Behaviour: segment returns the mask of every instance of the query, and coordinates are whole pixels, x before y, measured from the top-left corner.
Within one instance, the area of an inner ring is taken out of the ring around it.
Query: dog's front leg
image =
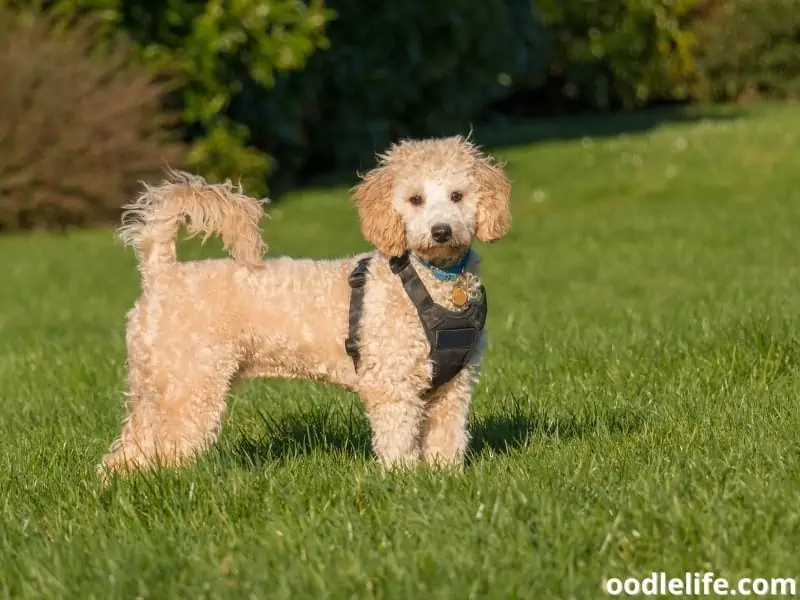
[[[433,391],[427,399],[421,431],[421,447],[422,455],[426,463],[432,466],[442,466],[457,467],[463,463],[469,440],[467,425],[474,383],[477,376],[477,366],[473,365],[464,369],[448,383]]]
[[[418,393],[410,387],[396,386],[392,389],[373,389],[361,390],[360,395],[366,408],[373,435],[372,440],[373,449],[378,458],[385,467],[410,466],[417,462],[420,454],[419,445],[420,425],[423,413],[423,404]]]

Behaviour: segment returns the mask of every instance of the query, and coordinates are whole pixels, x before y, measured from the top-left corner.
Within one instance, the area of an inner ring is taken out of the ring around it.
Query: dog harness
[[[487,315],[487,302],[485,289],[481,285],[476,298],[470,299],[462,311],[451,311],[435,303],[410,261],[408,251],[401,256],[389,258],[391,272],[399,277],[408,296],[415,307],[430,345],[430,357],[433,367],[431,389],[436,388],[448,382],[463,369],[475,352]],[[359,327],[363,306],[366,279],[371,256],[360,260],[350,275],[348,281],[351,288],[349,315],[349,332],[344,344],[346,352],[352,359],[357,372],[360,362]]]

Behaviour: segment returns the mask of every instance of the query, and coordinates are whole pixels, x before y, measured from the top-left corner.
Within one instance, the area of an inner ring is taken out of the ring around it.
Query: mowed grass
[[[740,117],[666,123],[625,135],[583,136],[496,148],[514,179],[514,231],[499,244],[480,247],[490,302],[490,346],[474,403],[470,460],[463,473],[429,472],[382,473],[370,456],[368,426],[357,398],[323,385],[282,381],[247,382],[233,391],[219,443],[192,468],[120,480],[103,490],[93,472],[123,418],[124,316],[139,291],[133,255],[113,242],[111,230],[0,240],[0,596],[19,598],[601,598],[605,578],[706,570],[727,578],[798,576],[800,538],[800,107],[761,106]],[[275,206],[264,228],[273,255],[329,257],[365,249],[344,187],[300,193]],[[513,132],[521,139],[604,127],[599,121],[535,125]],[[219,254],[218,246],[182,245],[184,257]],[[613,124],[638,128],[636,117]]]

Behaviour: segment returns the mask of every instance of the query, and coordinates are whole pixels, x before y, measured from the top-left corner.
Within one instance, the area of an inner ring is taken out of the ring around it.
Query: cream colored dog
[[[404,141],[392,147],[353,190],[364,237],[375,246],[367,277],[360,328],[360,362],[358,370],[345,350],[351,289],[347,278],[362,255],[337,260],[261,259],[266,249],[259,230],[262,204],[228,185],[211,185],[198,178],[174,172],[158,187],[145,186],[143,193],[125,209],[119,239],[136,250],[143,292],[127,316],[127,413],[122,432],[98,468],[103,478],[111,471],[188,462],[214,442],[232,382],[244,377],[286,377],[325,381],[358,393],[365,406],[373,434],[373,450],[384,465],[410,464],[422,459],[429,464],[460,465],[468,445],[467,418],[483,346],[451,381],[431,390],[430,346],[414,307],[397,276],[389,269],[388,258],[410,251],[412,263],[436,304],[457,311],[452,290],[459,284],[470,297],[480,289],[476,255],[473,251],[458,282],[436,279],[434,267],[445,268],[458,262],[469,249],[474,237],[486,242],[500,239],[510,227],[509,197],[511,185],[500,166],[463,137]],[[183,224],[191,235],[219,233],[232,259],[178,262],[174,242]]]

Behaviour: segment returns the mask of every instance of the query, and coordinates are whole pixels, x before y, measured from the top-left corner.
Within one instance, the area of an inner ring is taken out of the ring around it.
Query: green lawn
[[[498,244],[481,247],[490,302],[490,346],[471,421],[473,440],[469,465],[462,474],[417,471],[384,475],[369,455],[369,431],[357,398],[320,385],[281,381],[250,382],[234,390],[219,443],[194,468],[120,481],[103,491],[93,472],[122,418],[124,314],[139,292],[133,255],[114,243],[111,231],[0,239],[0,596],[19,598],[532,598],[602,598],[604,578],[707,570],[728,578],[800,576],[800,107],[760,106],[744,117],[679,122],[641,129],[640,116],[612,122],[640,130],[633,134],[581,137],[580,130],[599,132],[610,122],[591,121],[536,125],[513,130],[518,145],[496,148],[514,179],[514,231]],[[333,256],[365,249],[343,187],[299,193],[275,206],[264,230],[274,255]],[[187,245],[183,255],[217,254],[217,246]]]

